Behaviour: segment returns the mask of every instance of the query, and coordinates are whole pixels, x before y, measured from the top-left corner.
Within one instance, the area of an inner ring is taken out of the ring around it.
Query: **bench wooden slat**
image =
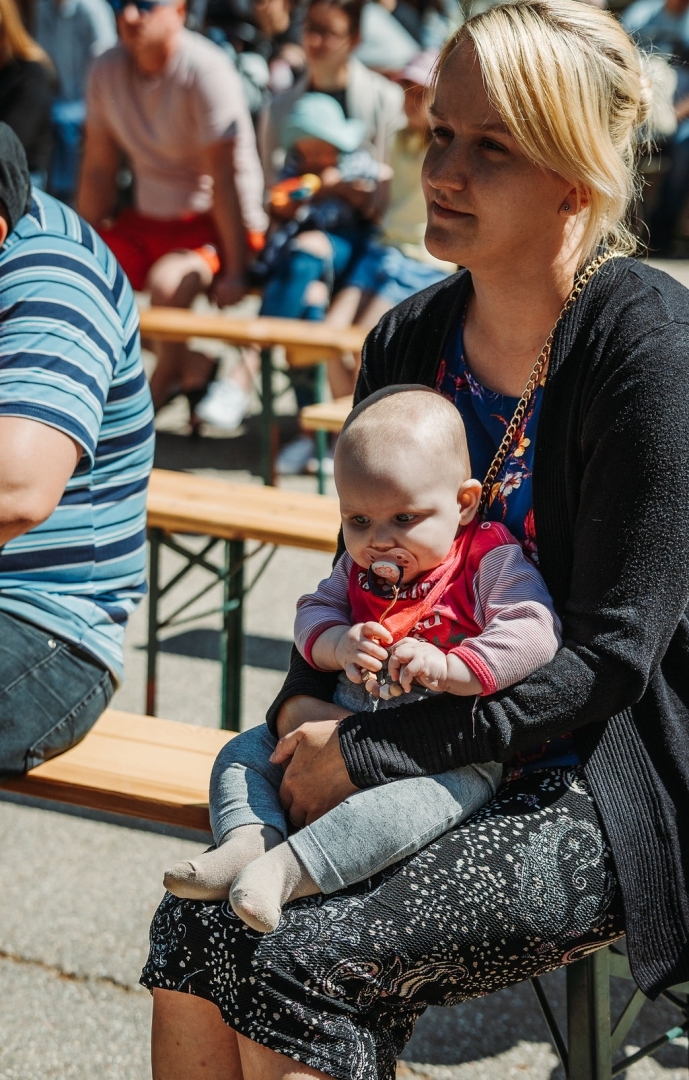
[[[212,765],[218,752],[232,736],[231,732],[199,727],[157,718],[107,710],[82,742],[62,755],[42,764],[23,777],[4,779],[0,786],[7,790],[34,797],[205,831],[209,829],[208,806],[208,786]]]
[[[301,428],[306,431],[313,431],[324,430],[338,434],[342,429],[343,425],[353,406],[352,396],[347,396],[328,402],[306,406],[300,410],[299,419]]]
[[[288,491],[256,485],[237,483],[190,474],[154,469],[151,475],[147,505],[147,520],[150,528],[159,528],[166,532],[184,532],[233,540],[250,540],[331,552],[335,550],[340,522],[338,505],[335,499],[314,494]]]
[[[213,314],[209,315],[178,308],[154,307],[140,312],[140,328],[142,336],[167,341],[181,341],[194,337],[217,340],[240,346],[264,346],[283,345],[290,351],[290,362],[294,365],[311,365],[320,361],[339,357],[344,352],[356,352],[362,349],[366,333],[356,327],[338,329],[326,323],[266,316],[251,318]]]

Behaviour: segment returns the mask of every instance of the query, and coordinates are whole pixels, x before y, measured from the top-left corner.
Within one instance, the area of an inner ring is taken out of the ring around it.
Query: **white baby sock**
[[[319,889],[293,851],[288,842],[283,842],[276,847],[247,866],[236,878],[230,892],[230,902],[234,911],[248,926],[260,932],[266,933],[275,929],[280,921],[282,906],[289,901],[320,893]]]
[[[239,873],[250,863],[282,843],[282,835],[275,828],[260,824],[249,824],[230,831],[217,848],[203,853],[191,861],[180,862],[164,872],[163,882],[166,890],[181,898],[215,900],[224,900],[228,898],[230,887]]]

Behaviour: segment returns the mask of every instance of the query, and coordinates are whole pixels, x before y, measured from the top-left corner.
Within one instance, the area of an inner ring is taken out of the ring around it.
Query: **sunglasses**
[[[160,0],[111,0],[111,5],[114,12],[117,15],[121,14],[128,6],[135,6],[140,13],[149,13],[158,7],[163,5]]]

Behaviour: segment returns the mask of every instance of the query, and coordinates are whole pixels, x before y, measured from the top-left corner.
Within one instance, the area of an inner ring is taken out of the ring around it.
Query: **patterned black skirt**
[[[420,1014],[430,1005],[455,1005],[580,958],[623,934],[622,910],[611,854],[580,768],[540,771],[502,786],[495,799],[467,821],[403,862],[341,893],[301,900],[287,906],[277,931],[263,936],[245,927],[228,904],[183,901],[166,894],[152,922],[150,955],[141,979],[144,986],[196,994],[216,1003],[226,1023],[249,1038],[339,1080],[394,1080],[396,1062]]]

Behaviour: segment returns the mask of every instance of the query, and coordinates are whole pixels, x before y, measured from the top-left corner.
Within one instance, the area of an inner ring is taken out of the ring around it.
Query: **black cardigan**
[[[650,996],[689,977],[689,522],[689,292],[665,274],[628,258],[618,258],[604,264],[557,328],[540,415],[533,475],[533,497],[541,570],[564,625],[564,645],[552,661],[518,684],[479,701],[472,733],[471,700],[447,695],[374,714],[355,714],[340,723],[340,743],[351,780],[362,788],[400,777],[433,773],[488,759],[503,761],[571,730],[612,848],[623,898],[632,971],[639,986]],[[356,397],[360,400],[380,387],[405,382],[434,383],[446,335],[461,311],[471,286],[469,273],[463,272],[405,301],[383,318],[367,339]],[[283,700],[301,693],[332,701],[334,676],[314,671],[296,654],[284,687],[267,716],[271,725]]]

